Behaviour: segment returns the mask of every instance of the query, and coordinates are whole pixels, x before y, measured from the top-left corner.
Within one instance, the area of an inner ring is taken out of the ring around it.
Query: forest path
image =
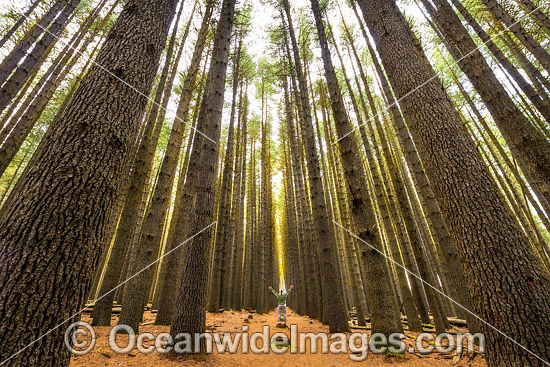
[[[145,355],[134,349],[130,354],[120,355],[112,352],[108,343],[109,327],[95,327],[97,342],[93,350],[88,355],[72,357],[70,367],[107,366],[123,367],[138,366],[150,367],[155,366],[251,366],[259,367],[264,366],[335,366],[339,367],[348,366],[412,366],[416,367],[433,366],[486,366],[485,359],[478,354],[472,358],[466,355],[461,358],[451,356],[444,356],[437,353],[425,356],[418,354],[406,354],[402,356],[376,355],[370,352],[365,362],[355,362],[351,361],[348,354],[333,354],[311,353],[308,341],[306,354],[291,354],[287,350],[286,354],[277,355],[272,352],[268,354],[243,354],[239,345],[239,352],[235,354],[218,354],[214,344],[214,352],[207,361],[200,362],[192,360],[169,360],[155,352]],[[240,331],[243,325],[249,325],[249,336],[257,332],[261,332],[264,325],[270,326],[270,335],[281,331],[290,336],[290,330],[277,328],[277,311],[273,310],[267,314],[259,315],[246,312],[227,311],[219,314],[207,313],[207,322],[208,332],[217,332],[221,335],[226,332],[234,333]],[[294,324],[298,326],[298,332],[328,333],[328,326],[306,316],[300,316],[288,309],[287,316],[288,325]],[[169,331],[169,327],[153,325],[155,314],[146,311],[140,332],[149,332],[155,335]],[[407,347],[414,345],[414,336],[419,334],[406,332],[406,341]],[[122,348],[127,344],[127,336],[118,335],[117,340]],[[91,322],[89,315],[83,315],[82,322]],[[116,325],[117,317],[112,317],[112,326]],[[353,329],[354,333],[364,331],[360,329]],[[262,345],[260,340],[257,345]]]

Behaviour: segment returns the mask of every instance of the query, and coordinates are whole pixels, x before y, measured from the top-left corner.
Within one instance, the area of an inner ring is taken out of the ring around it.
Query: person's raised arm
[[[278,296],[278,293],[274,290],[273,289],[270,285],[269,287],[268,287],[271,292],[277,296]]]
[[[289,290],[288,290],[286,294],[288,295],[293,289],[294,287],[294,285],[291,285]]]

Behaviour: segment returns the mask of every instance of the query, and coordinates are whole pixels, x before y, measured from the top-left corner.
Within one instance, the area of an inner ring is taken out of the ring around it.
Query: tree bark
[[[194,148],[190,158],[189,169],[195,171],[197,175],[196,185],[193,189],[195,213],[190,223],[179,223],[183,226],[189,225],[186,236],[194,236],[189,242],[186,248],[181,282],[176,310],[170,332],[173,337],[182,332],[193,334],[205,332],[207,291],[210,259],[210,246],[214,212],[214,190],[218,159],[219,141],[226,74],[229,52],[229,47],[235,11],[235,0],[224,0],[214,42],[211,64],[206,84],[206,88],[197,125],[197,129],[208,137],[197,137],[197,144]],[[200,352],[204,352],[203,344]],[[197,347],[193,342],[193,348]]]
[[[522,232],[508,212],[488,171],[466,132],[462,130],[458,116],[440,81],[436,78],[433,70],[424,60],[415,46],[407,23],[393,0],[361,0],[363,15],[373,35],[386,71],[399,100],[436,195],[464,268],[473,307],[473,312],[526,348],[546,359],[550,357],[548,346],[541,341],[550,326],[550,279]],[[517,366],[525,365],[542,366],[542,362],[483,323],[480,327],[487,339],[487,359],[490,366],[512,365]],[[417,90],[418,83],[427,83],[421,88]]]
[[[81,308],[87,296],[97,262],[101,256],[100,246],[107,217],[119,192],[118,188],[127,169],[128,155],[136,141],[139,123],[146,106],[146,99],[118,79],[124,80],[138,90],[147,93],[151,87],[168,31],[174,1],[128,1],[98,56],[98,63],[112,72],[106,73],[101,67],[93,67],[75,94],[66,111],[53,128],[46,145],[39,146],[33,165],[28,167],[10,196],[14,196],[0,218],[0,279],[3,286],[0,292],[0,315],[4,321],[0,327],[0,337],[3,347],[0,359],[10,366],[26,365],[57,366],[68,366],[70,353],[63,342],[64,327],[56,329],[30,347],[12,356],[35,339],[68,320]]]

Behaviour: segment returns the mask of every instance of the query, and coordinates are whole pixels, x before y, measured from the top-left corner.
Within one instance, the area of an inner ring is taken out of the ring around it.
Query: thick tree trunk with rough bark
[[[550,357],[548,346],[543,340],[546,330],[550,329],[550,279],[522,232],[508,212],[488,171],[466,132],[462,130],[458,116],[440,81],[436,78],[433,70],[424,60],[415,46],[406,21],[393,0],[361,0],[363,14],[376,42],[382,61],[401,106],[427,173],[456,246],[465,271],[474,312],[487,322],[529,350],[545,359]],[[487,339],[487,357],[490,366],[512,365],[517,366],[529,365],[542,366],[542,362],[485,324],[480,326]],[[420,83],[426,83],[422,88],[416,89]]]
[[[235,145],[235,121],[237,106],[238,89],[240,84],[239,68],[240,58],[240,52],[242,45],[242,35],[235,46],[233,65],[232,86],[232,100],[229,124],[229,132],[224,160],[224,164],[221,179],[221,195],[219,203],[219,210],[217,222],[217,231],[214,249],[213,268],[211,274],[209,291],[210,293],[208,311],[213,312],[226,305],[222,304],[223,294],[223,290],[230,284],[224,283],[228,281],[226,269],[227,262],[222,257],[230,251],[233,244],[229,239],[230,218],[232,209],[231,194],[237,195],[233,190],[233,168],[237,155]]]
[[[150,151],[156,147],[156,141],[160,133],[161,125],[157,124],[156,117],[152,117],[151,110],[148,115],[144,132],[136,153],[129,179],[129,183],[125,197],[125,202],[116,233],[110,260],[108,266],[105,280],[99,292],[106,295],[98,301],[94,310],[94,325],[110,325],[112,303],[116,295],[123,293],[126,287],[126,283],[115,293],[110,291],[122,281],[128,278],[127,274],[133,266],[136,250],[136,230],[140,225],[142,219],[140,214],[143,213],[146,197],[146,187],[152,155]],[[165,79],[159,83],[154,100],[155,104],[160,103]],[[162,72],[167,71],[169,65],[165,65]],[[116,301],[121,301],[120,296]],[[126,266],[121,266],[124,262]]]
[[[146,99],[117,78],[120,78],[146,94],[151,87],[166,37],[175,1],[159,2],[158,1],[128,1],[98,56],[98,63],[111,72],[94,66],[78,89],[64,114],[53,128],[46,142],[38,148],[33,165],[28,167],[11,195],[16,199],[10,201],[0,220],[0,277],[3,287],[0,291],[0,316],[4,321],[0,327],[0,337],[3,347],[0,359],[4,361],[40,336],[67,320],[81,308],[88,293],[96,265],[101,255],[100,246],[105,225],[119,191],[118,189],[128,167],[128,153],[132,151],[137,137],[139,123],[146,105]],[[54,366],[68,365],[70,354],[63,342],[64,327],[60,327],[5,363],[9,366],[29,365]],[[24,296],[32,285],[33,295]]]

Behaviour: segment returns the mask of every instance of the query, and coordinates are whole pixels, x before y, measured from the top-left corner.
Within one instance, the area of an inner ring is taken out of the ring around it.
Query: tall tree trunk
[[[28,167],[11,195],[16,199],[10,201],[0,220],[0,279],[4,286],[0,291],[0,316],[4,321],[0,327],[0,337],[3,347],[0,359],[10,366],[26,365],[57,366],[68,366],[70,354],[63,342],[63,328],[58,328],[35,343],[32,348],[21,350],[31,342],[68,320],[83,305],[91,284],[93,272],[101,255],[100,246],[105,225],[119,191],[118,189],[128,167],[128,155],[136,141],[139,123],[146,106],[146,99],[132,88],[146,93],[150,90],[166,38],[175,2],[129,1],[122,11],[98,57],[98,63],[134,87],[131,88],[100,67],[93,67],[79,88],[66,111],[52,130],[46,145],[42,144],[36,153],[35,164]],[[31,284],[33,293],[28,293]]]
[[[208,277],[210,258],[210,246],[214,212],[214,190],[218,159],[219,141],[226,74],[229,52],[229,47],[235,11],[235,0],[224,0],[214,42],[211,64],[207,80],[197,127],[205,136],[197,137],[197,144],[194,148],[190,158],[189,169],[195,171],[197,175],[197,180],[193,192],[195,197],[194,214],[191,223],[180,223],[181,227],[189,225],[186,236],[192,236],[186,248],[181,282],[176,310],[170,331],[174,338],[177,334],[184,332],[192,334],[205,332]]]
[[[221,195],[219,205],[219,213],[217,223],[217,232],[214,249],[213,268],[211,274],[209,291],[210,291],[208,311],[215,312],[222,306],[223,291],[224,287],[221,282],[227,282],[225,267],[226,264],[222,258],[231,248],[233,244],[228,240],[229,232],[231,209],[231,201],[233,177],[233,166],[237,156],[235,152],[235,119],[237,107],[237,99],[240,80],[239,72],[240,54],[242,43],[242,35],[235,44],[233,67],[232,101],[229,124],[229,133],[227,143],[221,180]]]
[[[249,298],[251,307],[256,309],[258,305],[258,291],[266,291],[263,289],[259,289],[259,272],[258,270],[260,265],[259,254],[259,242],[257,212],[257,186],[256,184],[257,180],[256,147],[254,138],[251,143],[252,148],[251,161],[251,167],[250,180],[251,186],[249,191],[250,209],[249,222],[250,220],[250,235],[251,249],[252,257],[251,255]]]
[[[262,90],[262,112],[264,112],[261,121],[261,177],[260,200],[261,204],[260,209],[260,231],[261,241],[260,243],[262,260],[260,273],[263,280],[262,294],[263,300],[260,308],[262,312],[267,312],[271,309],[270,305],[273,299],[267,291],[268,284],[272,284],[272,280],[270,276],[270,261],[273,249],[272,217],[271,174],[271,156],[270,152],[271,136],[271,126],[268,120],[267,99],[267,93]]]
[[[121,288],[117,288],[117,293],[109,292],[127,278],[128,271],[133,273],[128,276],[135,274],[130,268],[135,258],[136,248],[136,228],[140,226],[146,198],[146,187],[149,175],[151,151],[155,149],[162,123],[158,124],[153,115],[157,105],[161,103],[162,94],[166,80],[165,74],[169,67],[169,60],[167,60],[163,68],[163,73],[155,94],[153,106],[146,119],[146,124],[142,139],[139,143],[130,175],[123,209],[116,233],[111,255],[104,281],[99,292],[105,296],[98,300],[95,307],[93,325],[110,325],[112,303],[116,295],[122,294],[126,286],[125,282]],[[121,266],[124,262],[125,266]]]
[[[196,177],[193,172],[188,171],[190,152],[196,141],[197,134],[196,125],[200,108],[200,99],[203,89],[198,91],[193,120],[193,127],[190,133],[183,162],[180,167],[177,187],[174,202],[174,207],[168,231],[165,248],[165,253],[170,253],[165,262],[161,270],[161,277],[172,276],[173,280],[168,282],[164,281],[161,288],[159,288],[160,294],[158,305],[158,311],[156,319],[156,324],[167,325],[171,323],[176,305],[177,294],[174,294],[174,288],[173,284],[177,284],[180,279],[179,269],[181,270],[183,264],[184,248],[180,248],[185,229],[177,225],[180,220],[180,216],[188,215],[188,211],[182,210],[190,205],[192,200],[191,189],[195,183]]]
[[[312,230],[313,225],[311,219],[311,213],[309,204],[307,198],[307,191],[306,182],[303,173],[302,161],[299,154],[299,146],[297,138],[291,104],[290,103],[288,86],[285,78],[283,84],[285,103],[285,114],[287,121],[288,131],[288,135],[290,142],[290,152],[295,189],[298,205],[297,212],[300,231],[303,235],[300,240],[299,244],[304,261],[305,269],[303,286],[306,293],[306,311],[309,316],[315,318],[320,316],[318,308],[320,301],[317,289],[320,285],[315,282],[313,265],[314,259],[310,256],[306,255],[313,241]]]
[[[240,111],[241,127],[241,141],[239,142],[241,162],[236,173],[241,176],[238,180],[241,184],[236,186],[238,191],[234,194],[239,196],[235,206],[236,225],[235,232],[236,232],[235,241],[234,274],[232,278],[231,288],[233,291],[231,304],[233,309],[238,310],[242,309],[243,289],[243,266],[242,266],[244,255],[243,251],[245,247],[245,235],[244,230],[245,212],[244,208],[246,193],[246,172],[247,162],[246,158],[247,150],[247,140],[248,134],[247,130],[248,114],[248,93],[246,90],[243,97],[242,107]]]
[[[474,312],[491,325],[526,348],[547,359],[550,355],[547,345],[541,342],[550,325],[550,279],[518,226],[508,212],[488,171],[466,132],[462,130],[458,116],[440,81],[415,46],[408,24],[393,0],[360,0],[364,16],[376,42],[384,66],[401,105],[425,168],[455,243],[465,271]],[[490,366],[513,365],[543,365],[541,361],[484,323],[480,327],[487,339],[488,362]],[[426,83],[418,90],[419,83]]]
[[[318,304],[318,300],[314,299],[315,295],[315,285],[310,285],[314,278],[309,275],[314,271],[311,267],[312,261],[311,257],[306,257],[306,243],[311,241],[309,228],[312,226],[310,221],[309,208],[304,190],[304,181],[301,161],[297,156],[298,146],[296,136],[295,127],[292,122],[294,118],[290,102],[287,76],[283,76],[283,85],[285,112],[285,116],[287,123],[287,137],[289,141],[289,174],[292,175],[292,181],[296,198],[296,217],[299,233],[298,246],[303,266],[299,284],[303,289],[302,293],[304,298],[303,301],[304,306],[303,311],[312,317],[318,317],[318,312],[315,312],[313,305]]]
[[[141,199],[139,212],[143,213],[143,207],[147,198],[149,177],[152,169],[154,155],[163,125],[165,113],[178,67],[176,62],[170,71],[176,43],[176,39],[180,18],[183,12],[184,2],[181,2],[179,10],[175,20],[171,37],[168,47],[165,61],[155,98],[156,103],[151,109],[149,116],[149,123],[154,123],[155,126],[150,138],[146,141],[148,134],[144,137],[137,154],[134,174],[139,176],[139,184],[137,177],[132,177],[132,185],[128,195],[132,198],[136,193]],[[160,243],[148,243],[140,240],[139,236],[143,216],[134,216],[135,221],[131,238],[133,243],[130,264],[127,277],[132,277],[125,286],[121,304],[122,310],[119,319],[119,323],[128,325],[137,331],[143,314],[143,307],[148,303],[149,285],[151,281],[153,269],[148,268],[155,258],[159,251],[158,247]],[[182,38],[180,48],[184,46],[186,39]]]

